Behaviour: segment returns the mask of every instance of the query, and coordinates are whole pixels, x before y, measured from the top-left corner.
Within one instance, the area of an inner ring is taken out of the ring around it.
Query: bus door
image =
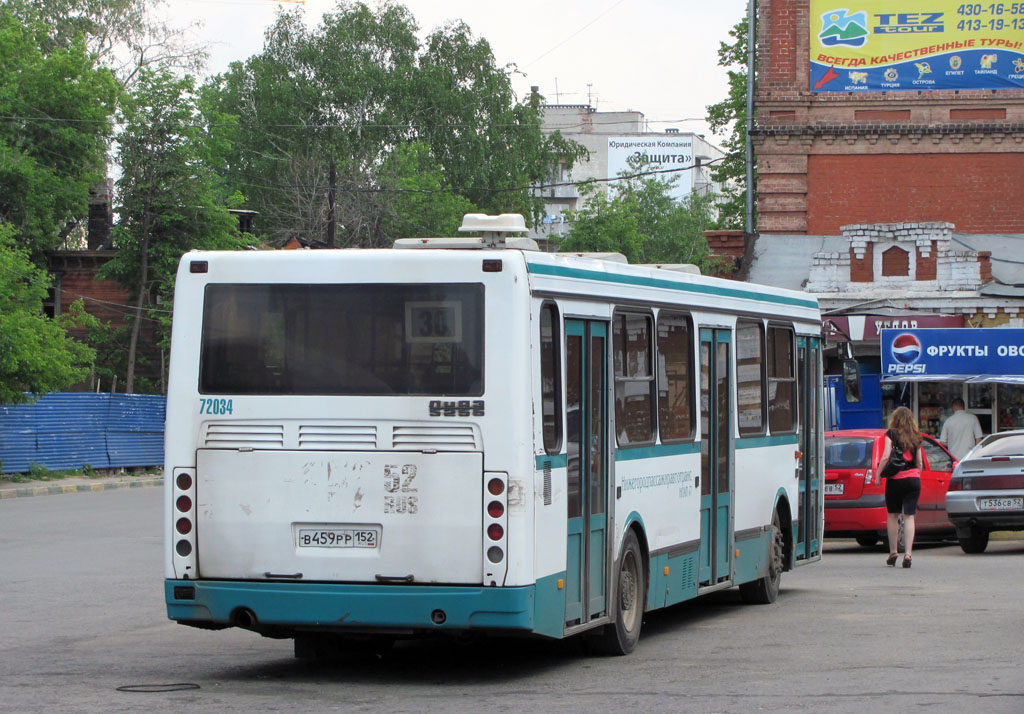
[[[798,362],[797,387],[799,403],[798,452],[797,477],[799,481],[798,516],[795,556],[797,560],[809,561],[820,559],[821,519],[821,475],[819,471],[819,453],[818,449],[820,424],[819,413],[821,406],[819,389],[821,357],[821,344],[819,338],[797,336]]]
[[[700,332],[701,426],[701,533],[698,584],[704,587],[728,580],[731,576],[732,519],[731,507],[733,479],[732,459],[730,347],[731,335],[730,330],[701,328]]]
[[[604,614],[606,610],[607,496],[608,484],[607,443],[608,422],[607,409],[607,323],[587,320],[566,320],[566,361],[568,542],[565,621],[567,626],[583,624]]]

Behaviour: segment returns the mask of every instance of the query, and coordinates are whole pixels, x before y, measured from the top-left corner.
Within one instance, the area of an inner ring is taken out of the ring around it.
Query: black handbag
[[[889,436],[892,445],[889,459],[885,465],[880,469],[880,476],[884,478],[890,477],[909,468],[911,464],[904,456],[904,452],[899,447],[893,434],[890,431]]]

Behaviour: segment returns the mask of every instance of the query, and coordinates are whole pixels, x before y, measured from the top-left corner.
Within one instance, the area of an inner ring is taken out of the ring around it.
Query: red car
[[[879,462],[884,446],[885,429],[854,429],[828,432],[825,436],[825,520],[824,533],[826,537],[854,537],[861,546],[872,547],[881,540],[887,542],[884,480],[879,477]],[[955,537],[955,529],[947,516],[945,503],[947,491],[956,460],[935,438],[922,433],[925,465],[922,471],[922,489],[916,517],[916,539]],[[901,516],[900,545],[903,541]]]

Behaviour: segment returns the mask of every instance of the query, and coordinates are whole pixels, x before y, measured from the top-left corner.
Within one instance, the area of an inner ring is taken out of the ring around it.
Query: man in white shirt
[[[979,421],[974,414],[964,411],[965,405],[961,398],[957,398],[952,401],[953,414],[944,422],[939,439],[950,451],[957,460],[961,460],[982,438],[983,434]]]

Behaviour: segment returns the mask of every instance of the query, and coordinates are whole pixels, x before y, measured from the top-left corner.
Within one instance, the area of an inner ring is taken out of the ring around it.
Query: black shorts
[[[921,480],[917,477],[909,477],[905,478],[886,478],[885,497],[886,507],[888,514],[898,514],[902,511],[904,515],[909,516],[915,515],[921,491]]]

